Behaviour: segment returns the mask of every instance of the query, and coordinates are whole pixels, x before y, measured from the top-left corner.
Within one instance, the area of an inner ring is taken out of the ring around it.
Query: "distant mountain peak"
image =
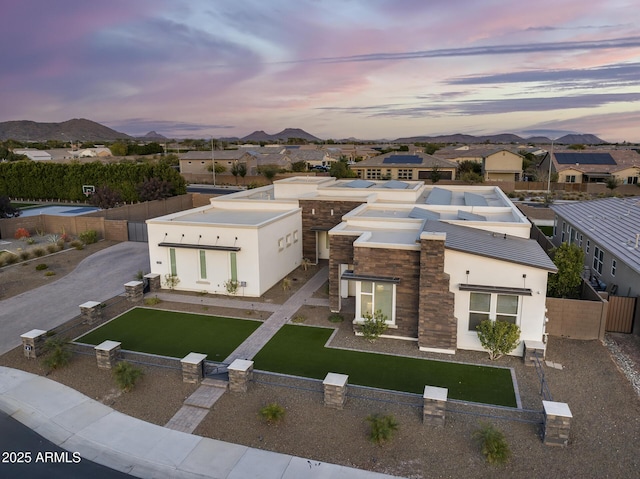
[[[322,141],[321,139],[312,135],[300,128],[287,128],[276,134],[268,134],[261,130],[256,131],[242,138],[241,141],[252,141],[256,142],[263,141],[288,141],[289,139],[298,138],[311,142],[317,142]]]
[[[26,120],[0,122],[0,140],[13,139],[19,141],[45,141],[49,140],[74,141],[112,141],[122,139],[130,139],[130,136],[112,129],[88,119],[73,119],[58,123],[43,123]]]

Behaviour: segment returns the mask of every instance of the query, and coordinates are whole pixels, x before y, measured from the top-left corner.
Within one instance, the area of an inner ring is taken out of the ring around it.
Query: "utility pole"
[[[551,187],[550,189],[551,180],[552,160],[554,148],[554,139],[552,139],[551,146],[551,150],[549,154],[549,161],[548,182],[548,188],[547,188],[549,195],[551,192]]]
[[[215,170],[214,151],[214,141],[212,137],[211,142],[211,156],[212,162],[213,182],[213,186],[216,186],[216,175]]]

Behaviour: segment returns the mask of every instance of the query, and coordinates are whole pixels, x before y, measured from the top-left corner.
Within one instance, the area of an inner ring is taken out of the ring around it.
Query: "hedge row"
[[[103,164],[99,162],[66,164],[25,161],[0,163],[0,193],[10,197],[40,199],[82,201],[86,199],[82,189],[83,185],[92,185],[96,187],[108,187],[119,192],[123,201],[130,202],[139,200],[136,186],[151,177],[170,182],[173,188],[172,194],[177,195],[186,193],[186,182],[179,172],[165,164],[131,163]]]

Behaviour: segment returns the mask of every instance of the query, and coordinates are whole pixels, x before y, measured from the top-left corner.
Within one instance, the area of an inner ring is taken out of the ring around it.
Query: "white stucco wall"
[[[450,275],[450,289],[455,295],[455,302],[454,313],[458,321],[457,341],[458,348],[483,351],[482,347],[476,333],[468,330],[470,291],[459,291],[459,284],[464,283],[479,285],[524,288],[532,289],[532,296],[520,296],[517,324],[521,327],[521,344],[511,355],[521,355],[523,348],[522,340],[532,340],[541,341],[543,338],[546,308],[545,304],[547,280],[548,274],[545,270],[455,251],[447,250],[445,257],[445,272]],[[468,277],[465,271],[469,271]]]

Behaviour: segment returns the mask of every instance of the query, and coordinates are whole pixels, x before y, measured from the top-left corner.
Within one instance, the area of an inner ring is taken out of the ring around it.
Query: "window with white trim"
[[[581,233],[579,236],[579,245],[581,249],[583,245],[583,236]]]
[[[568,183],[575,183],[576,181],[576,175],[566,175],[566,180],[564,180]]]
[[[561,242],[564,242],[565,240],[565,232],[566,224],[563,220],[562,224],[562,228],[561,233],[562,231],[561,238]]]
[[[612,261],[611,268],[611,276],[615,277],[616,273],[617,266],[617,262],[614,258]]]
[[[369,314],[374,315],[376,311],[380,310],[383,315],[387,318],[386,322],[389,324],[395,324],[395,284],[386,282],[361,281],[356,284],[356,296],[358,299],[356,306],[356,318],[363,320],[365,314]]]
[[[597,246],[595,246],[594,250],[593,265],[593,269],[599,273],[600,275],[602,272],[604,260],[604,252]]]
[[[587,240],[586,243],[586,253],[588,254],[590,250],[590,240]]]
[[[204,250],[199,250],[199,259],[200,279],[207,279],[207,275],[206,256],[206,251]]]
[[[519,296],[502,294],[488,293],[470,292],[469,317],[468,331],[477,331],[477,326],[484,320],[502,321],[517,324],[518,313],[519,309]]]

